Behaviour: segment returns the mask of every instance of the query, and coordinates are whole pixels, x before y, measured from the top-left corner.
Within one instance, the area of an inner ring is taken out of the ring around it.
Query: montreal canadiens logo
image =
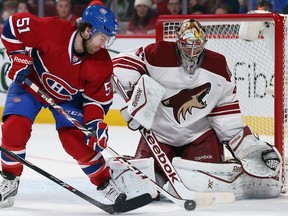
[[[62,100],[72,100],[72,96],[76,94],[77,94],[78,90],[74,88],[73,88],[66,82],[60,78],[52,74],[45,72],[42,75],[42,81],[43,85],[48,92],[56,98]]]

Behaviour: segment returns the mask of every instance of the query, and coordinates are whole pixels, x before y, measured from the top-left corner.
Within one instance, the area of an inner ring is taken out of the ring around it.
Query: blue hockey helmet
[[[91,37],[97,32],[101,32],[106,35],[110,37],[115,37],[116,34],[118,30],[118,22],[113,13],[109,8],[103,6],[97,5],[93,5],[88,7],[84,10],[82,17],[77,21],[80,22],[89,23],[92,27],[90,31],[90,35]]]

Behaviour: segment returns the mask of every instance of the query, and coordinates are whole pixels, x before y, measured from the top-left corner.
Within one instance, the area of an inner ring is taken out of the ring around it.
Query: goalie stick
[[[180,200],[183,199],[190,199],[196,202],[196,205],[199,207],[208,206],[214,203],[221,203],[234,202],[235,198],[234,194],[229,192],[206,193],[202,192],[195,192],[190,190],[186,187],[172,164],[165,153],[161,149],[155,136],[152,130],[148,130],[143,127],[138,129],[150,148],[161,167],[163,171],[166,175],[170,183]],[[127,95],[122,85],[114,73],[112,79],[116,87],[116,91],[120,94],[126,103],[131,99]],[[171,197],[166,197],[172,200],[171,201],[175,202],[175,199],[171,199]],[[137,120],[140,124],[139,120]],[[163,192],[163,190],[159,192]]]
[[[187,210],[194,210],[196,206],[194,200],[177,198],[172,195],[167,191],[161,187],[155,182],[138,169],[130,164],[130,162],[125,159],[110,147],[109,146],[105,149],[111,154],[117,158],[120,162],[124,164],[132,171],[137,175],[138,175],[145,179],[146,178],[153,184],[155,185],[158,191],[164,195],[173,202],[179,206],[184,208]],[[69,121],[86,135],[95,136],[93,133],[83,126],[75,119],[68,114],[63,108],[55,103],[53,99],[48,96],[42,91],[40,90],[38,86],[26,78],[24,82],[35,92],[40,96]],[[202,193],[194,192],[195,197],[197,200],[197,207],[204,207],[209,206],[217,202],[224,203],[233,202],[235,198],[234,194],[230,193],[224,197],[222,193]],[[150,203],[152,200],[149,194],[151,200],[149,200]],[[148,205],[148,199],[147,202]]]
[[[160,192],[173,202],[179,206],[184,208],[187,210],[194,210],[196,206],[195,200],[191,200],[179,199],[175,197],[168,192],[151,179],[138,169],[135,167],[131,165],[131,163],[124,158],[120,156],[117,152],[112,149],[111,147],[107,146],[105,150],[106,150],[112,155],[116,157],[119,161],[127,166],[127,168],[134,172],[135,174],[139,176],[143,179],[148,179],[151,183],[155,185],[159,192]],[[63,108],[55,103],[53,99],[48,96],[42,91],[39,89],[40,88],[28,79],[26,78],[24,81],[26,85],[27,85],[36,93],[48,103],[55,109],[64,117],[68,120],[76,127],[80,130],[86,135],[92,136],[96,135],[83,126],[75,119],[68,114]],[[134,209],[138,208],[145,205],[145,201],[147,205],[148,204],[153,201],[152,200],[151,196],[146,196],[149,194],[145,194],[143,195],[142,196],[143,200],[139,198],[139,204],[136,204]],[[214,200],[214,197],[212,200],[210,199],[208,204],[208,201],[206,198],[204,207],[205,206],[213,204]],[[124,213],[124,210],[129,211],[126,209],[121,209]],[[118,209],[120,208],[119,206]]]
[[[122,213],[133,210],[147,204],[146,201],[152,198],[149,194],[144,194],[140,196],[131,199],[124,202],[124,204],[106,204],[102,203],[83,193],[70,185],[49,173],[31,163],[15,154],[12,152],[1,146],[0,145],[0,150],[4,153],[8,155],[19,162],[27,166],[33,170],[46,177],[52,181],[85,200],[89,202],[95,206],[110,214],[118,213]]]

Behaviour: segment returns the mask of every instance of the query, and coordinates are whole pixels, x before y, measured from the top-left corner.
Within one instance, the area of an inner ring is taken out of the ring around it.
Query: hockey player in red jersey
[[[118,30],[118,23],[113,14],[108,8],[101,6],[95,5],[85,8],[82,17],[78,19],[76,25],[62,19],[49,17],[42,18],[26,13],[18,13],[10,17],[5,23],[1,38],[12,63],[7,70],[8,77],[13,80],[8,92],[3,114],[2,137],[2,146],[25,159],[26,145],[30,137],[34,120],[42,107],[49,108],[53,114],[60,140],[66,152],[74,158],[93,184],[104,193],[105,197],[116,203],[120,203],[126,200],[126,194],[119,190],[111,179],[109,171],[101,152],[107,146],[108,134],[108,128],[103,119],[112,103],[113,91],[110,81],[112,73],[112,61],[106,48],[112,43]],[[19,180],[23,170],[23,165],[2,153],[1,155],[3,180],[0,187],[0,206],[5,207],[13,205],[13,200],[18,191]],[[63,107],[65,111],[96,134],[96,137],[87,137],[70,122],[51,107],[27,86],[23,82],[26,77]]]
[[[281,186],[281,167],[282,161],[276,148],[256,138],[248,127],[243,124],[235,84],[231,79],[231,74],[228,67],[225,56],[205,48],[207,37],[204,29],[198,21],[189,19],[182,22],[176,32],[176,42],[161,41],[127,51],[119,54],[113,60],[114,73],[129,96],[143,75],[147,75],[165,88],[165,92],[157,108],[151,128],[155,135],[155,140],[144,139],[145,135],[141,136],[134,159],[154,157],[155,161],[156,178],[166,181],[169,177],[169,173],[162,169],[157,160],[156,154],[163,151],[171,162],[178,157],[178,166],[173,162],[181,171],[181,175],[186,186],[195,191],[230,191],[236,193],[236,198],[251,197],[274,197],[279,195]],[[128,123],[128,127],[135,130],[140,126],[139,121],[134,120],[126,107],[120,112]],[[226,166],[224,162],[225,157],[223,145],[229,149],[236,160],[235,164]],[[157,140],[161,149],[153,149],[149,146]],[[227,175],[218,177],[219,173]],[[150,102],[146,101],[142,108]]]

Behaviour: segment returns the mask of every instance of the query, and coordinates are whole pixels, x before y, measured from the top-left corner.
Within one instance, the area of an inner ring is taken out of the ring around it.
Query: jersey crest
[[[45,71],[42,75],[41,80],[42,78],[42,83],[46,90],[53,96],[58,99],[67,101],[72,100],[72,96],[76,94],[77,94],[78,90],[74,88],[73,88],[66,82],[62,79],[50,73],[46,72]]]
[[[181,115],[184,120],[186,120],[187,111],[191,116],[192,114],[192,109],[202,109],[206,107],[207,105],[205,100],[204,102],[204,97],[210,92],[211,88],[211,83],[206,83],[202,85],[193,89],[184,89],[182,90],[178,93],[169,98],[164,100],[161,102],[165,107],[172,107],[175,120],[180,124]]]

